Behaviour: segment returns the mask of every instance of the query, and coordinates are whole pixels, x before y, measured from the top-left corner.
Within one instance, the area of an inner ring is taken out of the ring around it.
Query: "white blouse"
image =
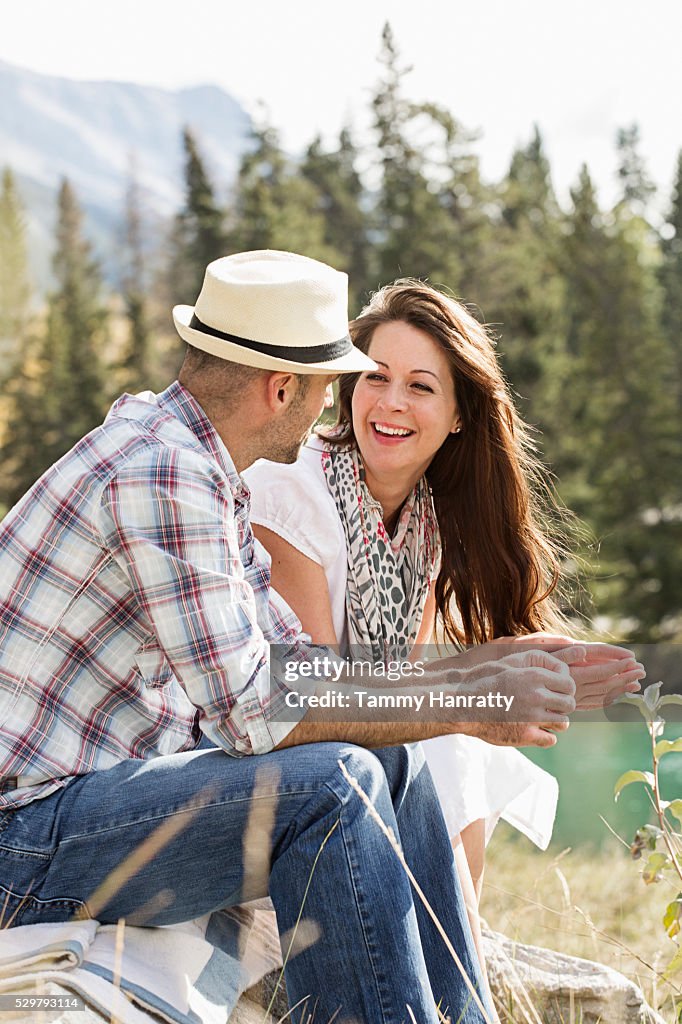
[[[261,525],[275,533],[313,561],[322,566],[328,581],[334,629],[342,652],[347,645],[347,630],[345,610],[345,601],[347,577],[347,559],[345,533],[333,498],[328,490],[320,456],[323,446],[319,438],[312,437],[302,449],[298,460],[292,465],[259,460],[241,474],[251,493],[251,524]]]
[[[501,816],[544,850],[550,841],[558,797],[558,785],[555,779],[514,748],[495,746],[470,736],[453,734],[424,741],[423,746],[451,836],[475,820],[484,819],[486,823],[486,843]],[[251,491],[251,522],[271,530],[324,569],[328,582],[333,622],[342,653],[347,647],[346,607],[347,557],[344,531],[334,500],[328,491],[320,457],[323,442],[314,437],[307,442],[294,465],[258,460],[241,475]]]

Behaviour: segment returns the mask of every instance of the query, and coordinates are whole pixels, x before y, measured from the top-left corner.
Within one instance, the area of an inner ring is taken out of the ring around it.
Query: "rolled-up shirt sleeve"
[[[151,447],[129,459],[104,486],[100,508],[100,527],[104,544],[125,576],[178,682],[199,711],[202,731],[217,745],[234,755],[265,753],[274,748],[292,730],[303,712],[281,713],[288,689],[281,679],[271,676],[269,643],[258,620],[258,603],[242,562],[234,498],[226,478],[210,459],[192,451],[163,446]],[[282,643],[302,639],[298,623],[294,616],[281,633]],[[269,567],[265,562],[255,574],[266,593],[269,586]]]

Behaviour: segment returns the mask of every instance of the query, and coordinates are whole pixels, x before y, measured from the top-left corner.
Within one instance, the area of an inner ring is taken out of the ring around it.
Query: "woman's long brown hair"
[[[519,417],[495,355],[492,339],[487,330],[459,302],[419,280],[401,279],[379,290],[349,327],[354,344],[366,353],[378,325],[399,320],[424,331],[442,347],[450,364],[461,421],[461,432],[449,435],[432,460],[426,474],[432,493],[442,544],[442,562],[435,590],[437,609],[446,637],[457,644],[481,643],[499,637],[559,628],[565,631],[566,622],[553,595],[560,577],[558,560],[566,548],[562,539],[549,540],[550,529],[560,536],[565,510],[559,509],[543,468],[534,454],[527,427]],[[351,400],[359,374],[347,374],[340,379],[338,427],[346,428],[326,439],[332,443],[356,443],[352,425]]]

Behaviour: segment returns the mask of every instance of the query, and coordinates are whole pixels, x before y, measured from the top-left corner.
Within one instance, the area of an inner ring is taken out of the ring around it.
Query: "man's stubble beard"
[[[291,464],[297,461],[301,448],[310,435],[312,430],[312,425],[297,442],[292,442],[290,438],[280,438],[276,436],[269,438],[269,442],[268,451],[265,457],[271,461],[286,464]]]
[[[309,378],[299,378],[299,389],[286,421],[275,428],[265,432],[263,440],[266,453],[263,457],[271,461],[286,464],[291,464],[297,461],[301,448],[311,435],[315,420],[310,422],[304,411],[306,398],[309,388]]]

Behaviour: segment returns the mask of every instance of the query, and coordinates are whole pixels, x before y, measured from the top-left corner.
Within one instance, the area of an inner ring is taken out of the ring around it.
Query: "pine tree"
[[[4,168],[0,193],[0,518],[12,503],[13,493],[13,463],[9,457],[11,444],[14,440],[12,420],[18,408],[24,411],[23,423],[35,417],[30,381],[25,379],[30,369],[30,355],[34,342],[30,313],[32,295],[29,277],[24,209],[18,194],[12,172],[9,168]]]
[[[128,337],[122,364],[124,375],[123,388],[136,391],[150,386],[150,378],[152,358],[147,306],[147,296],[148,276],[146,272],[143,236],[143,225],[139,185],[133,170],[126,190],[123,256],[123,265],[121,279],[121,289],[128,326]]]
[[[384,70],[372,103],[381,181],[375,213],[375,223],[378,283],[385,283],[399,276],[428,278],[435,284],[445,284],[455,288],[460,275],[453,221],[444,213],[441,191],[442,182],[432,179],[429,153],[436,137],[446,132],[440,110],[433,105],[414,105],[404,97],[403,82],[411,68],[402,66],[391,28],[388,22],[383,28],[380,61]]]
[[[358,154],[349,129],[345,127],[340,134],[336,150],[324,151],[319,135],[312,141],[307,150],[301,166],[301,174],[315,187],[317,194],[317,208],[324,219],[324,242],[339,254],[340,260],[336,268],[348,272],[350,297],[349,304],[351,316],[358,312],[371,287],[369,272],[370,246],[367,229],[367,217],[365,207],[365,192],[357,167]]]
[[[184,175],[185,197],[183,206],[175,220],[170,242],[171,253],[170,270],[174,301],[193,304],[200,290],[207,264],[227,253],[227,245],[224,222],[224,213],[217,200],[214,187],[207,171],[195,137],[188,126],[183,129]]]
[[[457,278],[450,281],[450,285],[466,302],[474,304],[474,312],[483,317],[486,296],[486,283],[494,272],[497,256],[498,226],[494,222],[490,212],[494,205],[494,190],[482,183],[478,158],[471,148],[477,136],[466,130],[452,116],[435,107],[431,114],[443,127],[443,154],[437,180],[443,182],[439,192],[441,205],[451,222],[447,233],[448,243],[456,256]]]
[[[0,190],[0,363],[0,380],[12,373],[16,362],[21,356],[22,346],[29,320],[31,297],[31,288],[28,265],[25,212],[16,188],[14,177],[10,168],[6,167],[3,172]]]
[[[570,482],[572,504],[591,524],[600,542],[600,577],[595,586],[598,611],[612,613],[617,620],[628,619],[638,640],[659,639],[662,620],[682,608],[679,526],[666,519],[680,481],[678,439],[668,384],[670,377],[669,351],[662,338],[659,321],[660,305],[650,231],[629,203],[622,201],[615,216],[604,217],[598,209],[589,175],[584,168],[578,186],[572,193],[574,209],[568,220],[563,252],[567,290],[567,346],[572,360],[565,381],[565,411],[577,426],[572,439],[562,447],[568,471],[562,478]]]
[[[266,125],[253,129],[251,146],[242,158],[238,174],[235,201],[235,235],[238,240],[236,248],[245,251],[253,249],[276,248],[274,241],[280,217],[283,198],[283,184],[286,172],[287,161],[280,145],[277,130]],[[284,248],[294,249],[293,245]]]
[[[682,414],[682,150],[678,156],[677,169],[670,210],[667,218],[666,231],[661,243],[662,255],[662,264],[660,270],[660,279],[663,291],[662,324],[669,347],[673,355],[675,370],[673,384],[677,402],[677,419],[679,424]]]
[[[534,125],[533,135],[527,146],[516,150],[513,154],[504,191],[503,215],[506,222],[514,227],[525,221],[529,222],[539,228],[558,217],[559,209],[552,185],[550,164],[544,150],[544,144],[539,127]]]
[[[49,464],[45,449],[44,432],[48,427],[45,414],[46,397],[44,389],[45,371],[41,339],[31,333],[24,344],[21,359],[17,361],[13,375],[7,381],[3,398],[6,411],[5,425],[0,446],[0,517],[4,514],[25,492]]]
[[[564,361],[564,284],[558,264],[560,241],[559,207],[552,187],[550,169],[540,133],[536,126],[529,144],[514,151],[508,174],[499,191],[499,220],[495,223],[491,238],[492,250],[477,300],[487,320],[500,325],[500,355],[506,373],[513,385],[523,417],[543,430],[542,448],[550,464],[555,460],[555,441],[564,429],[560,413],[561,371]]]
[[[634,215],[644,216],[649,202],[656,190],[646,170],[645,164],[639,152],[640,136],[638,125],[634,123],[628,127],[619,129],[616,138],[616,147],[619,158],[618,177],[622,187],[622,204]]]
[[[58,412],[54,426],[57,435],[52,461],[100,421],[103,410],[103,354],[106,332],[107,312],[101,298],[102,284],[100,269],[92,254],[92,248],[83,231],[83,215],[74,192],[68,180],[63,180],[58,199],[57,245],[53,261],[53,271],[58,286],[48,299],[47,349],[49,357],[49,385],[57,403]]]
[[[99,269],[83,231],[81,210],[69,182],[65,178],[59,191],[56,242],[53,269],[56,287],[49,296],[44,338],[27,356],[9,391],[12,403],[3,451],[9,478],[6,493],[8,503],[15,502],[42,472],[65,453],[74,443],[101,421],[104,408],[102,356],[106,343],[107,312],[100,297],[102,285]]]
[[[614,244],[607,230],[605,217],[598,205],[596,194],[587,166],[583,165],[576,185],[570,191],[573,208],[565,219],[561,250],[561,269],[566,283],[564,304],[567,363],[562,383],[561,415],[571,427],[561,434],[555,453],[555,466],[560,477],[565,500],[582,516],[593,521],[599,497],[595,492],[591,466],[609,421],[612,390],[607,378],[614,296],[615,283],[610,276]]]
[[[278,134],[271,126],[265,124],[253,130],[253,145],[242,159],[238,175],[233,211],[233,224],[231,235],[235,248],[247,251],[253,249],[270,248],[294,251],[336,266],[340,263],[339,253],[327,240],[322,198],[316,187],[286,156],[281,147]]]

